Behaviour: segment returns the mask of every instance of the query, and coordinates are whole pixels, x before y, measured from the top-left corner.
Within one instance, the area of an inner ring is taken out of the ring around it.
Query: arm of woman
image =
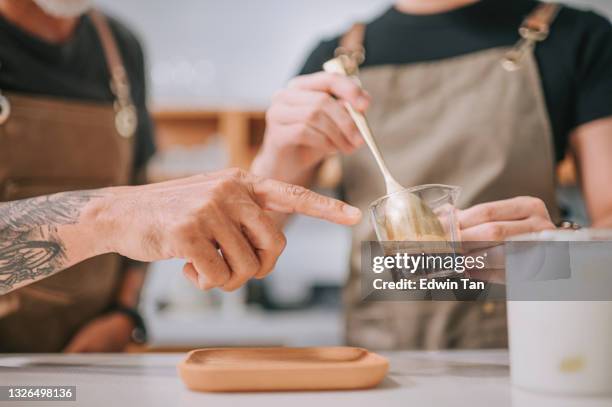
[[[576,158],[579,171],[580,181],[588,212],[593,227],[600,228],[612,228],[612,116],[587,123],[576,128],[571,137],[572,147]]]

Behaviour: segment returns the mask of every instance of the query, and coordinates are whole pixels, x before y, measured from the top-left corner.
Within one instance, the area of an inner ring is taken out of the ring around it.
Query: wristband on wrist
[[[577,223],[573,222],[574,221],[563,220],[556,225],[558,228],[568,230],[578,230],[582,228],[582,226]]]
[[[109,309],[109,312],[113,312],[122,314],[126,316],[133,322],[134,326],[131,335],[132,339],[135,343],[142,344],[147,341],[147,333],[146,326],[142,317],[138,311],[134,308],[128,307],[118,303],[114,303]]]

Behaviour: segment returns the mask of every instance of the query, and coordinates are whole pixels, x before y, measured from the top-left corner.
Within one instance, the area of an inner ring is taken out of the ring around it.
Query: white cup
[[[588,301],[588,291],[582,291],[580,299],[566,301],[562,298],[551,299],[515,300],[531,287],[546,288],[545,292],[556,292],[570,293],[575,287],[584,288],[581,284],[585,281],[611,293],[608,299],[612,298],[612,251],[571,243],[563,250],[563,242],[553,247],[534,246],[534,250],[508,252],[506,257],[508,292],[508,320],[511,374],[513,384],[524,389],[567,395],[586,396],[612,396],[612,301]],[[612,241],[612,231],[590,230],[584,229],[576,232],[564,231],[548,231],[544,233],[524,235],[512,238],[513,241],[547,242],[551,241],[572,242],[607,241]],[[531,282],[512,280],[512,272],[524,276],[533,273]],[[557,255],[564,253],[568,261],[563,262]],[[554,270],[558,270],[557,278],[550,275]],[[548,261],[549,267],[541,266]]]

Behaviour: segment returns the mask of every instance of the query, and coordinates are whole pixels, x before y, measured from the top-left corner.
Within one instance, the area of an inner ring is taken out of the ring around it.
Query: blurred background
[[[248,167],[264,132],[264,113],[271,95],[299,70],[305,58],[320,39],[333,36],[346,29],[355,21],[369,20],[392,4],[392,0],[260,0],[181,0],[169,12],[167,0],[130,1],[122,0],[96,0],[99,7],[131,26],[144,44],[150,73],[149,98],[156,125],[158,151],[149,168],[149,177],[155,181],[233,166]],[[192,287],[181,275],[182,261],[152,263],[142,296],[141,309],[148,325],[151,348],[158,350],[220,345],[283,345],[296,346],[341,344],[343,340],[340,288],[346,278],[349,243],[349,230],[304,218],[295,218],[287,228],[288,246],[272,276],[231,294],[214,291],[205,294]],[[561,199],[572,207],[572,216],[579,222],[586,223],[571,161],[566,161],[559,167]],[[566,3],[597,10],[612,17],[612,0],[571,0]],[[335,181],[322,173],[319,188],[329,188]]]

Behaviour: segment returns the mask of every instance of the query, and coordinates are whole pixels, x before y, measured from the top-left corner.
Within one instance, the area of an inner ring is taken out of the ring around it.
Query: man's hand
[[[330,154],[338,152],[350,154],[363,144],[363,140],[343,104],[347,102],[360,111],[366,111],[370,101],[370,96],[349,78],[335,74],[321,72],[297,77],[290,81],[287,88],[276,93],[272,100],[272,104],[266,115],[266,133],[262,149],[252,168],[256,174],[295,183],[306,172],[310,170]]]
[[[285,237],[265,211],[299,213],[347,225],[359,222],[361,214],[359,210],[344,203],[315,193],[302,187],[259,178],[240,170],[227,170],[174,181],[140,187],[111,188],[108,196],[98,203],[98,210],[94,211],[103,222],[102,231],[107,238],[104,252],[115,252],[135,260],[148,261],[172,258],[181,258],[187,261],[183,273],[202,290],[217,287],[227,291],[235,290],[251,278],[263,278],[272,270],[286,243]]]
[[[465,210],[459,211],[458,218],[461,231],[461,239],[465,241],[477,241],[481,242],[502,241],[511,236],[526,233],[536,232],[556,228],[551,220],[545,204],[542,200],[534,197],[518,197],[510,199],[489,202],[473,206]]]
[[[90,257],[112,252],[140,261],[152,261],[173,258],[186,259],[185,274],[202,289],[218,287],[233,291],[252,277],[261,278],[270,272],[285,246],[285,237],[266,212],[299,213],[346,225],[356,224],[362,216],[359,210],[344,203],[315,193],[302,187],[265,179],[233,169],[152,185],[69,192],[0,204],[0,295],[48,276]]]
[[[123,314],[117,313],[111,313],[97,318],[88,323],[75,334],[64,350],[67,353],[88,353],[93,352],[97,353],[106,352],[122,352],[130,342],[132,331],[134,327],[130,318]]]

